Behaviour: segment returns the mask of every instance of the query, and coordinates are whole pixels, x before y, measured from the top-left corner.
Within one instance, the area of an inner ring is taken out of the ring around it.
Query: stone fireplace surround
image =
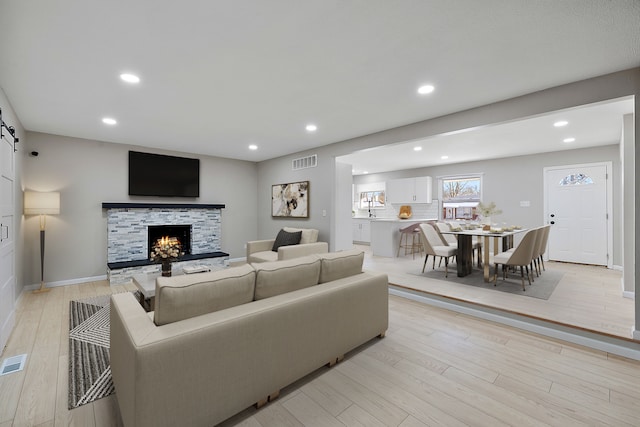
[[[119,284],[131,281],[132,275],[159,271],[160,266],[148,260],[149,246],[147,230],[149,226],[166,225],[191,225],[191,254],[187,254],[178,262],[174,262],[174,270],[189,265],[206,265],[211,267],[225,265],[230,255],[220,251],[221,211],[225,206],[224,204],[181,204],[159,203],[105,203],[101,206],[106,210],[107,220],[107,271],[110,284]]]

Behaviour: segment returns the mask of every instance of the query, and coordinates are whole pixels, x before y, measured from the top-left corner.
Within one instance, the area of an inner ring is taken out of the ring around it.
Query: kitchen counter
[[[436,218],[411,218],[407,219],[389,218],[371,218],[371,249],[374,256],[392,257],[396,257],[398,247],[400,239],[400,234],[399,230],[404,227],[418,222],[436,221]]]

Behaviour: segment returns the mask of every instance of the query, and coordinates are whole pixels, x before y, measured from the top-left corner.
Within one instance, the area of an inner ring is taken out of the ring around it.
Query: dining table
[[[517,228],[505,230],[497,229],[484,230],[480,228],[464,229],[457,230],[441,231],[442,234],[451,234],[457,236],[458,243],[457,264],[457,273],[458,277],[463,277],[471,274],[473,267],[473,237],[483,238],[483,262],[482,262],[484,281],[487,282],[491,281],[490,272],[490,246],[493,242],[493,254],[496,255],[500,252],[500,238],[502,241],[502,252],[513,247],[514,237],[517,234],[528,230],[524,228]]]

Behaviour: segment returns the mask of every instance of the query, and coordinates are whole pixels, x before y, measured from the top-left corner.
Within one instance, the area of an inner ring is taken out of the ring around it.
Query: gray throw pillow
[[[277,252],[279,247],[281,246],[298,245],[301,239],[302,231],[294,232],[287,232],[283,230],[280,230],[273,244],[272,251]]]

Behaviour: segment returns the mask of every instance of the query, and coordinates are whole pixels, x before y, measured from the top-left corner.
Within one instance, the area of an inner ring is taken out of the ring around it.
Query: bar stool
[[[415,260],[415,252],[418,251],[421,257],[423,248],[419,233],[420,233],[419,227],[420,223],[414,223],[410,225],[399,230],[400,236],[399,244],[396,257],[398,257],[401,249],[404,248],[404,255],[411,253]]]

